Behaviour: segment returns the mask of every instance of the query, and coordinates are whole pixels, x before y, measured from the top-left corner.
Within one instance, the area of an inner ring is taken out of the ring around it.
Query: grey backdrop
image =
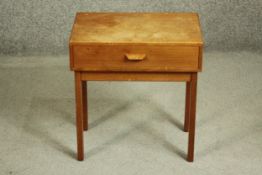
[[[48,54],[61,54],[68,52],[67,46],[69,33],[73,22],[74,16],[77,11],[130,11],[128,12],[158,11],[162,12],[189,11],[200,13],[203,30],[206,49],[231,50],[242,49],[257,50],[261,50],[262,40],[262,0],[198,0],[127,0],[60,0],[0,0],[0,53],[5,54],[31,54],[35,53]]]

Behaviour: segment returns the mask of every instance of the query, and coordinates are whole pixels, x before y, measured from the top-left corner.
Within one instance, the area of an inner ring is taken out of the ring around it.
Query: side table
[[[182,81],[186,82],[186,101],[185,114],[184,131],[189,133],[188,151],[187,160],[192,162],[194,158],[194,145],[195,131],[196,109],[197,83],[197,75],[202,69],[202,50],[203,44],[199,22],[199,16],[195,13],[85,13],[77,13],[72,30],[69,43],[70,53],[70,68],[75,74],[76,112],[77,144],[77,160],[84,160],[84,152],[83,131],[88,129],[87,96],[86,81]]]

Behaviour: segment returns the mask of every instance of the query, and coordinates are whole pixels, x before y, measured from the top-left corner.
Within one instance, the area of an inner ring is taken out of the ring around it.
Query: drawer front
[[[182,46],[160,45],[120,45],[111,45],[75,45],[71,47],[71,67],[73,70],[84,71],[132,71],[140,72],[138,71],[159,72],[194,72],[200,70],[199,57],[199,47],[195,46]]]

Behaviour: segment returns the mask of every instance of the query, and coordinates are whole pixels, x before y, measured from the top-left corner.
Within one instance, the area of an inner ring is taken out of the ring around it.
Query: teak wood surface
[[[199,18],[196,13],[86,13],[77,13],[72,30],[69,43],[70,51],[70,69],[75,72],[76,112],[77,140],[77,156],[78,160],[83,160],[84,156],[83,131],[88,129],[87,96],[87,81],[182,81],[186,82],[186,100],[184,131],[189,132],[188,151],[187,160],[192,162],[194,158],[195,123],[196,113],[197,73],[202,70],[202,48],[203,44],[200,27]]]

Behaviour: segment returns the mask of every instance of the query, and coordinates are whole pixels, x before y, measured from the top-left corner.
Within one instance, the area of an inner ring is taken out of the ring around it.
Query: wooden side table
[[[91,81],[182,81],[186,82],[186,101],[184,131],[189,132],[188,154],[187,161],[193,161],[194,155],[195,120],[196,116],[197,73],[202,69],[202,48],[203,44],[201,34],[198,15],[195,13],[77,13],[70,38],[70,68],[75,74],[76,112],[77,142],[77,156],[78,160],[84,160],[83,130],[88,130],[87,97],[86,81]]]

